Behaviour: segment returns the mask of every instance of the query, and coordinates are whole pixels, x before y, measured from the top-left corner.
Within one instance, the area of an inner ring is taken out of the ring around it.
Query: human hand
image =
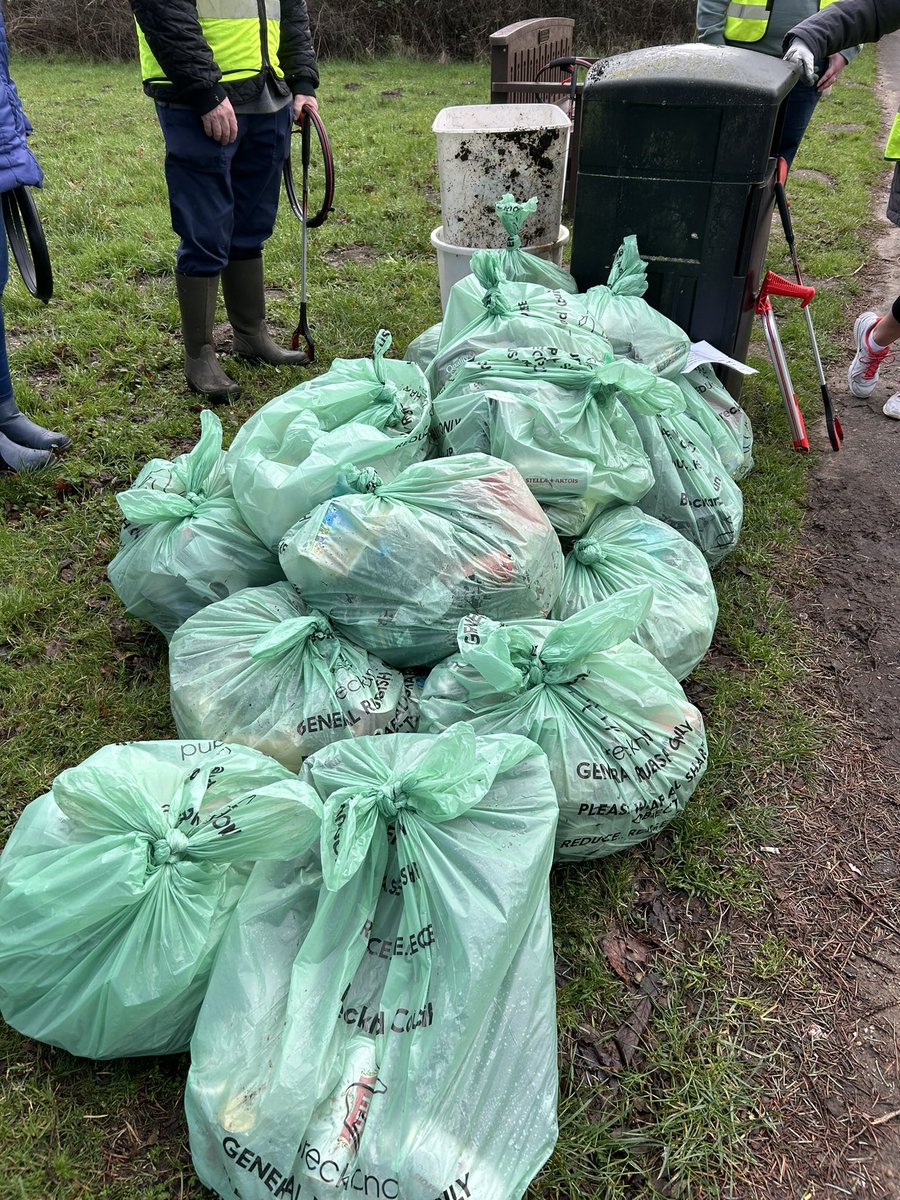
[[[815,86],[817,79],[815,68],[815,58],[813,52],[804,42],[795,38],[783,56],[785,62],[799,68],[801,76],[810,87]]]
[[[318,107],[316,97],[307,95],[295,95],[293,101],[293,121],[298,124],[301,122],[302,116],[305,109],[309,109],[313,112],[318,113]]]
[[[202,127],[205,134],[223,146],[231,144],[236,141],[238,133],[237,117],[227,96],[216,108],[201,116]]]
[[[834,83],[847,64],[847,61],[841,53],[835,53],[828,58],[828,66],[819,79],[817,86],[817,90],[822,93]]]

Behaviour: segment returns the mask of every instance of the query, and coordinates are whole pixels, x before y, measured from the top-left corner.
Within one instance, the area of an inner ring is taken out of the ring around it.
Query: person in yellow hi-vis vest
[[[299,121],[305,108],[316,109],[315,91],[319,81],[305,0],[130,0],[137,26],[144,91],[155,100],[166,148],[165,167],[173,229],[181,238],[176,260],[176,281],[184,346],[184,374],[189,387],[214,403],[237,396],[239,389],[217,363],[212,336],[219,282],[234,335],[235,354],[274,365],[303,366],[307,355],[279,347],[266,331],[262,249],[273,228],[278,204],[283,164],[288,154],[292,121]]]
[[[697,0],[696,23],[700,40],[712,44],[733,46],[781,58],[783,37],[791,27],[830,3],[834,0],[742,0]],[[819,64],[817,84],[811,85],[800,79],[788,97],[781,137],[777,152],[790,166],[822,93],[834,83],[846,65],[858,52],[859,47],[854,45],[840,48]]]
[[[856,42],[873,42],[900,28],[900,0],[839,0],[841,2],[804,20],[790,29],[784,38],[785,59],[798,64],[808,85],[816,80],[816,63],[846,38]],[[856,320],[854,330],[856,353],[848,371],[849,388],[853,395],[865,398],[873,393],[877,385],[880,368],[893,358],[891,346],[900,336],[900,296],[886,313],[880,315],[873,311],[864,312]],[[894,120],[883,157],[896,163],[886,217],[900,226],[900,112]],[[882,411],[886,416],[900,420],[900,391],[888,397]]]

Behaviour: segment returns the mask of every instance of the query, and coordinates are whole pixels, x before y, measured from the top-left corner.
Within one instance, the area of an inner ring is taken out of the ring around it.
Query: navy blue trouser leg
[[[291,105],[276,113],[238,115],[238,136],[235,143],[224,147],[203,133],[200,117],[193,111],[156,106],[166,145],[165,172],[168,187],[173,230],[181,237],[175,266],[179,274],[198,276],[218,275],[230,260],[258,257],[274,226],[278,205],[282,167],[289,149]]]
[[[818,91],[801,80],[795,84],[785,103],[785,113],[780,142],[776,153],[791,165],[820,98]],[[820,75],[827,67],[827,62],[817,64],[817,70]]]
[[[265,121],[265,126],[251,129],[246,138],[252,146],[252,152],[237,154],[232,164],[231,180],[234,203],[234,224],[229,251],[229,260],[249,259],[261,256],[264,243],[272,233],[278,208],[284,163],[289,153],[292,121],[292,107],[288,106],[276,114],[252,115],[238,120]]]

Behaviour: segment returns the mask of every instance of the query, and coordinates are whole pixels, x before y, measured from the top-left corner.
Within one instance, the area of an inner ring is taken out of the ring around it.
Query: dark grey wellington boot
[[[0,473],[9,472],[24,473],[38,470],[47,466],[54,461],[54,456],[51,450],[28,447],[14,442],[0,432]]]
[[[71,441],[66,434],[48,430],[32,421],[20,412],[14,399],[0,402],[0,434],[18,446],[38,451],[57,450],[67,450],[71,445]]]
[[[309,360],[305,351],[284,350],[274,342],[265,326],[265,301],[262,257],[253,259],[232,261],[222,272],[222,285],[225,308],[233,329],[233,352],[237,355],[272,365],[301,366],[308,365]]]
[[[218,285],[218,277],[195,277],[175,273],[184,345],[184,374],[189,388],[215,404],[237,398],[240,394],[240,386],[227,376],[218,363],[212,341]]]

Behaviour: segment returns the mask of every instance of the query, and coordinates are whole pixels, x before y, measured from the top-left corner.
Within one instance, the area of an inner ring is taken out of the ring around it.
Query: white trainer
[[[857,352],[848,370],[849,389],[854,396],[865,398],[872,394],[877,384],[880,367],[887,361],[891,352],[890,347],[879,350],[872,349],[870,342],[871,333],[879,319],[878,314],[870,311],[859,315],[854,326],[854,336]]]
[[[888,417],[895,419],[900,420],[900,393],[894,393],[888,400],[883,407],[883,414]]]

